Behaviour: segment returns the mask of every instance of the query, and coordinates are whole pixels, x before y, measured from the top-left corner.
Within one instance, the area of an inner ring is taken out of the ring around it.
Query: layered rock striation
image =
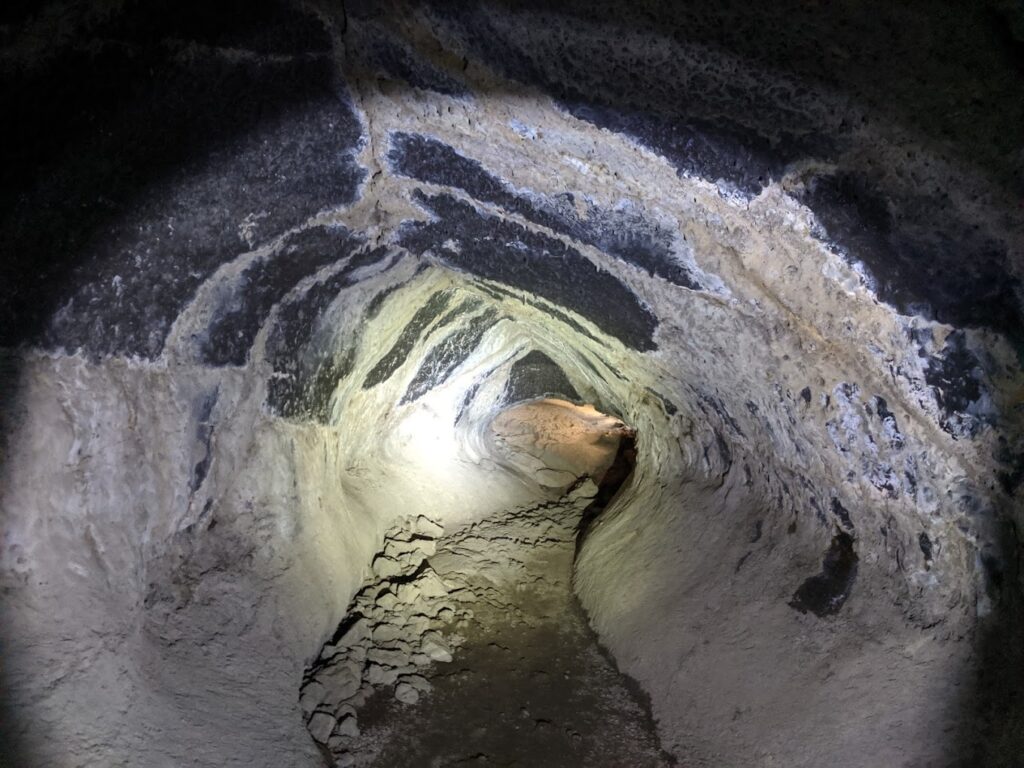
[[[614,663],[648,695],[661,746],[686,765],[1013,765],[1020,746],[1022,390],[1019,9],[995,0],[968,11],[947,3],[886,9],[783,4],[567,4],[323,2],[210,9],[102,4],[4,10],[2,85],[17,142],[3,186],[1,587],[6,752],[28,765],[317,765],[356,736],[352,701],[377,684],[398,685],[407,704],[432,695],[418,661],[460,650],[443,629],[466,609],[444,595],[424,621],[397,623],[368,583],[397,598],[426,577],[435,524],[449,535],[505,513],[557,503],[578,476],[543,447],[496,442],[494,426],[520,406],[556,397],[635,429],[636,469],[588,525],[573,559],[575,593]],[[367,678],[371,646],[337,631],[389,632],[400,653]]]

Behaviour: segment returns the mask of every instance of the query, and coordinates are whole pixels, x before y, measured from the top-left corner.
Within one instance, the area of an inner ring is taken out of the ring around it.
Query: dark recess
[[[1024,326],[1018,294],[1021,284],[1009,274],[1005,248],[946,212],[940,227],[928,220],[941,206],[935,200],[893,201],[864,175],[848,172],[837,175],[815,177],[802,198],[823,224],[826,238],[836,243],[845,257],[862,261],[871,275],[878,297],[905,314],[914,314],[958,326],[990,327],[1020,342],[1024,341]]]
[[[505,391],[504,402],[508,404],[545,397],[555,397],[576,403],[581,402],[581,398],[561,367],[547,355],[537,350],[533,350],[513,363]]]
[[[129,3],[119,12],[100,13],[87,3],[74,10],[82,27],[35,58],[5,62],[0,71],[1,124],[7,148],[0,188],[0,277],[6,288],[0,299],[0,345],[43,340],[48,347],[153,357],[160,353],[168,327],[199,283],[224,261],[249,248],[238,236],[238,224],[250,213],[266,212],[253,232],[262,241],[324,207],[351,199],[363,173],[344,152],[360,140],[360,128],[332,71],[328,37],[318,21],[283,2]],[[234,59],[220,53],[230,47],[253,51],[254,57]],[[260,56],[265,53],[288,54],[272,61]]]
[[[597,482],[598,492],[591,503],[585,508],[578,525],[576,551],[579,552],[596,519],[605,511],[632,475],[636,465],[637,457],[636,432],[631,429],[622,431],[616,455],[611,466]]]
[[[823,559],[821,573],[807,579],[796,591],[789,605],[801,613],[811,612],[820,618],[838,613],[849,596],[857,575],[858,559],[853,547],[854,541],[853,537],[845,532],[837,530]]]
[[[964,411],[982,395],[978,377],[979,363],[973,354],[967,349],[963,332],[955,331],[948,336],[941,354],[930,359],[925,375],[926,382],[936,389],[936,398],[948,415]]]
[[[1020,589],[1024,559],[1024,544],[1015,524],[1006,519],[999,526],[997,551],[1003,555],[998,560],[993,556],[983,565],[988,573],[988,595],[992,602],[992,612],[982,619],[975,636],[971,679],[963,686],[960,704],[963,714],[957,734],[960,765],[966,768],[981,766],[988,768],[1020,768],[1024,747],[1024,643],[1024,602]]]
[[[837,497],[832,497],[830,504],[832,512],[839,520],[844,528],[852,532],[854,528],[852,520],[848,511]]]
[[[371,34],[367,52],[372,62],[387,74],[405,82],[413,87],[453,96],[467,96],[468,92],[465,86],[446,73],[429,64],[422,58],[415,54],[402,43],[394,41],[382,34]]]

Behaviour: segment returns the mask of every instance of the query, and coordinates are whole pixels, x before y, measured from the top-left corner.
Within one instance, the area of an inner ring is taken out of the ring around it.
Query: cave
[[[433,768],[468,765],[543,768],[1024,766],[1024,6],[1015,0],[696,2],[348,0],[13,2],[0,8],[3,163],[0,218],[0,767]]]

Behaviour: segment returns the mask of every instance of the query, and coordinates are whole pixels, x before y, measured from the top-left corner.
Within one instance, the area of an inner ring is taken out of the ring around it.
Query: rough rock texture
[[[664,766],[672,760],[661,752],[649,713],[632,682],[623,679],[598,647],[571,590],[571,577],[577,530],[584,509],[598,490],[589,481],[558,501],[497,513],[436,540],[440,530],[421,517],[387,532],[383,551],[374,559],[374,576],[362,587],[338,631],[306,675],[299,699],[311,734],[340,766],[519,765]]]
[[[554,502],[568,482],[539,483],[529,466],[543,450],[499,450],[491,425],[507,406],[547,394],[593,406],[636,429],[636,471],[589,526],[575,559],[574,589],[603,645],[649,697],[661,745],[686,765],[1016,765],[1024,748],[1022,583],[1024,376],[1021,371],[1024,93],[1020,89],[1024,18],[1015,2],[841,3],[477,3],[260,0],[254,3],[16,3],[0,12],[0,80],[5,174],[0,183],[0,407],[0,573],[4,754],[20,766],[314,766],[324,759],[315,739],[355,738],[351,721],[301,706],[297,693],[371,573],[386,531],[414,514],[454,531],[509,510]],[[406,706],[425,693],[413,671],[396,694]]]
[[[436,662],[450,662],[461,637],[440,633],[456,620],[471,615],[449,596],[449,588],[431,565],[443,527],[421,515],[387,531],[384,546],[372,559],[372,579],[360,589],[331,641],[324,646],[317,660],[305,676],[300,693],[300,704],[311,736],[343,764],[351,764],[356,756],[353,742],[359,735],[358,710],[378,687],[389,686],[403,703],[414,703],[431,688],[422,673]]]

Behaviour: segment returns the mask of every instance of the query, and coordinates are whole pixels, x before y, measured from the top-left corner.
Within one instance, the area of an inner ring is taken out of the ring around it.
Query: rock
[[[426,560],[425,552],[415,549],[399,556],[398,561],[402,565],[404,573],[410,573],[415,572]]]
[[[367,649],[366,645],[358,645],[347,650],[346,654],[349,660],[358,664],[361,665],[365,662],[366,658]]]
[[[351,740],[334,732],[328,740],[327,745],[328,749],[333,753],[345,751]]]
[[[376,599],[376,605],[387,611],[393,610],[399,603],[397,596],[389,591],[380,594]]]
[[[340,722],[345,716],[357,716],[357,707],[350,703],[343,703],[337,707],[333,714],[334,714],[336,720]]]
[[[436,552],[436,548],[437,546],[436,541],[429,539],[414,539],[413,543],[414,543],[419,551],[421,551],[427,556],[433,556]]]
[[[363,618],[360,618],[348,629],[336,645],[337,649],[351,648],[364,642],[370,638],[370,623]]]
[[[323,701],[327,692],[323,684],[314,679],[306,683],[303,687],[300,694],[300,708],[304,716],[308,718]]]
[[[410,705],[417,703],[419,699],[420,695],[419,691],[411,685],[403,682],[398,684],[395,689],[395,698],[402,703]]]
[[[346,700],[345,705],[350,706],[356,709],[363,706],[368,698],[373,689],[369,686],[363,684],[355,694]]]
[[[428,632],[423,638],[421,645],[421,651],[433,661],[445,663],[451,662],[453,657],[449,646],[437,632]]]
[[[392,647],[397,650],[402,652],[407,658],[413,651],[413,647],[409,643],[404,640],[398,640],[393,643]]]
[[[415,674],[404,674],[399,679],[399,684],[403,683],[409,685],[422,694],[427,693],[433,689],[429,681],[421,675]]]
[[[442,526],[432,521],[423,515],[419,515],[413,523],[412,528],[413,532],[422,536],[436,539],[442,535],[444,530]]]
[[[329,698],[334,701],[342,701],[354,695],[361,685],[362,677],[361,665],[353,660],[347,658],[339,657],[328,666],[320,670],[316,675],[316,679],[326,690],[325,698]]]
[[[378,686],[390,685],[395,682],[399,673],[395,670],[375,663],[368,665],[366,679],[371,685]]]
[[[364,644],[370,639],[371,624],[366,618],[361,618],[353,624],[337,642],[335,646],[335,653],[339,652],[344,653],[351,649]]]
[[[336,725],[335,717],[323,712],[315,712],[307,723],[307,728],[315,740],[319,743],[326,744]]]
[[[352,738],[358,737],[360,733],[355,715],[348,714],[338,720],[334,732],[338,735],[345,737]]]
[[[374,559],[372,567],[374,575],[382,579],[389,579],[400,575],[404,573],[405,569],[402,564],[398,561],[385,555],[379,555]]]
[[[431,624],[431,620],[427,617],[423,615],[417,615],[410,618],[404,628],[406,637],[414,638],[420,636],[430,629]]]
[[[387,644],[401,637],[405,634],[403,630],[395,625],[387,623],[378,624],[373,630],[372,635],[373,642],[379,644]]]
[[[492,550],[495,543],[488,539],[477,536],[466,536],[459,544],[460,549],[464,549],[469,551],[469,556],[477,555],[486,553]]]
[[[596,496],[599,490],[597,485],[589,478],[584,481],[576,488],[567,495],[566,500],[571,503],[579,500],[592,499]]]
[[[396,559],[403,555],[416,554],[416,553],[428,556],[434,555],[436,551],[436,542],[432,539],[418,538],[414,538],[407,541],[389,541],[383,554]]]
[[[392,667],[398,667],[403,666],[409,663],[409,654],[396,650],[381,648],[373,648],[368,651],[367,657],[373,662]]]
[[[443,607],[438,611],[437,615],[437,619],[445,623],[450,622],[455,618],[455,613],[451,608],[447,607]]]
[[[400,602],[406,605],[412,605],[421,599],[422,595],[417,583],[415,584],[411,583],[399,585],[397,596]]]
[[[418,577],[415,583],[425,597],[431,598],[444,597],[448,595],[448,590],[445,584],[433,570],[428,569]]]

